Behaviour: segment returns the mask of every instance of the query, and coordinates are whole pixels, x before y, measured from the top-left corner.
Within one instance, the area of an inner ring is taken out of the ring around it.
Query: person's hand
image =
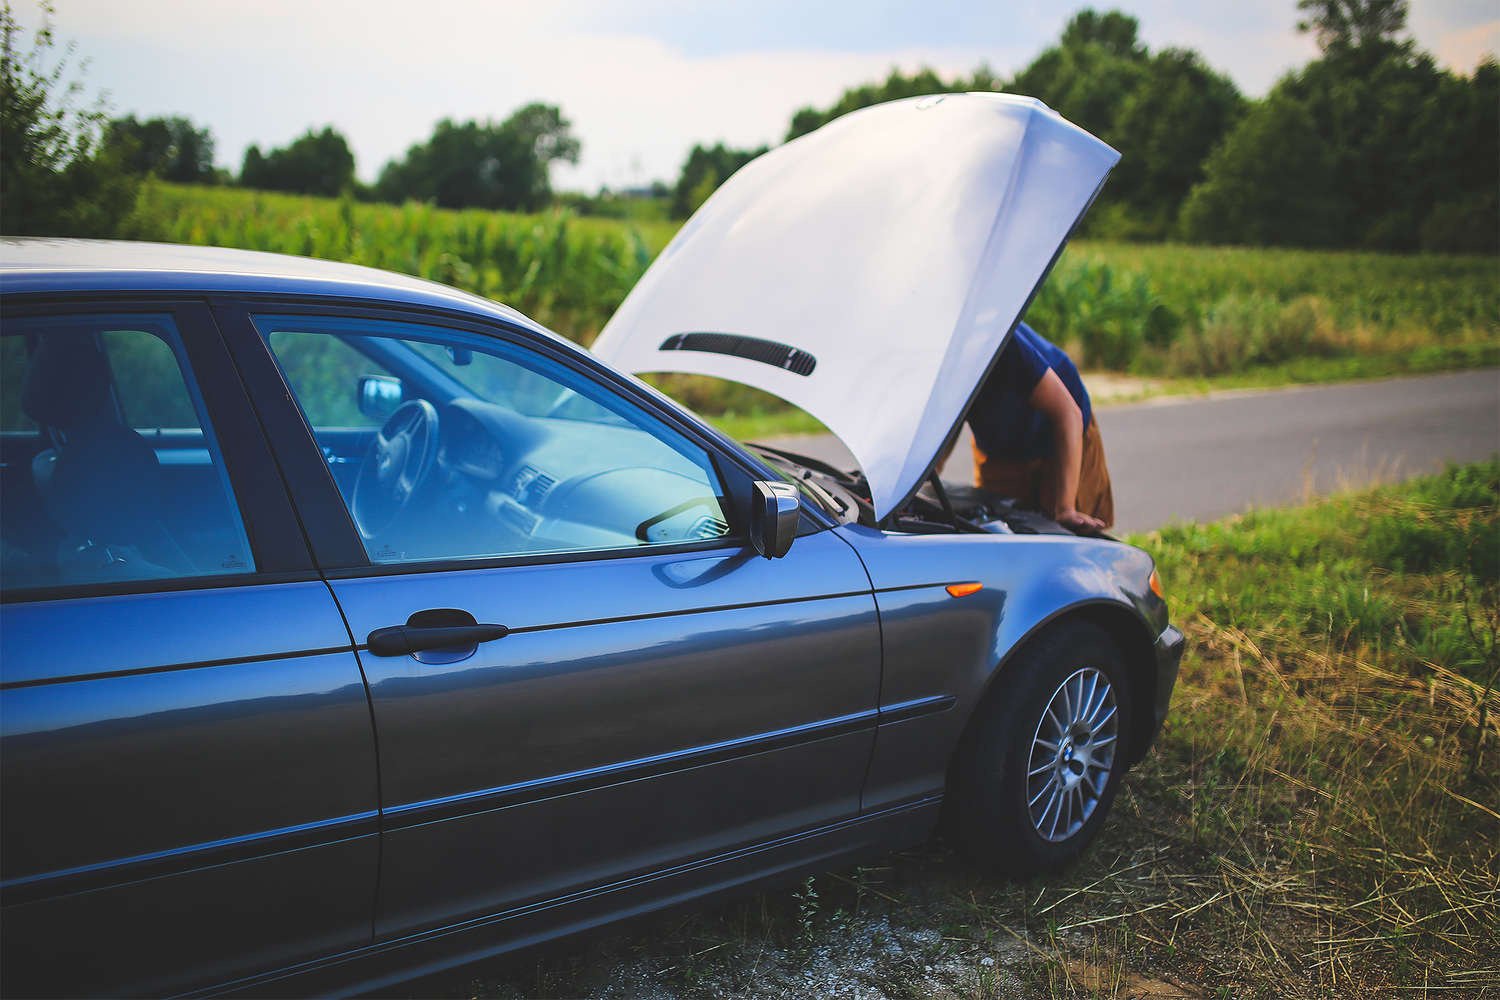
[[[1103,521],[1075,509],[1068,508],[1060,511],[1054,516],[1054,520],[1061,525],[1078,534],[1087,535],[1096,535],[1104,531],[1106,526]]]

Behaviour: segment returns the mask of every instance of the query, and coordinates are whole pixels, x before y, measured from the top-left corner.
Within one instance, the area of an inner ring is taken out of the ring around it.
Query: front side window
[[[652,416],[572,369],[494,338],[419,324],[349,317],[266,315],[254,317],[325,456],[370,560],[388,563],[629,549],[721,539],[730,534],[723,488],[708,453]],[[317,363],[329,356],[344,359],[335,370]]]
[[[252,573],[254,562],[226,471],[172,318],[167,314],[109,315],[8,316],[0,335],[0,464],[4,501],[0,506],[0,580],[6,590]]]

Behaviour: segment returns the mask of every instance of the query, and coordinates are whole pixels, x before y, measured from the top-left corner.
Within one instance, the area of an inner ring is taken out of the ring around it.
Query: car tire
[[[977,709],[956,760],[953,777],[952,830],[962,851],[979,865],[995,873],[1023,878],[1060,869],[1077,859],[1103,825],[1126,767],[1132,703],[1124,657],[1107,632],[1089,622],[1063,620],[1049,626],[1014,655]]]

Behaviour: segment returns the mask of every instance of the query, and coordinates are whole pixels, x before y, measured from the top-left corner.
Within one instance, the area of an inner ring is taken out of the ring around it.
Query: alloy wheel
[[[1071,674],[1054,692],[1040,718],[1029,754],[1026,786],[1031,823],[1039,836],[1050,842],[1062,842],[1077,834],[1097,809],[1114,767],[1118,748],[1118,704],[1109,678],[1097,668],[1084,667]]]

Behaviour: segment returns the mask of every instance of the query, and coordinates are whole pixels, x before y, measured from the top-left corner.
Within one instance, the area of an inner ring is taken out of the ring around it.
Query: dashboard
[[[432,483],[412,515],[392,528],[401,532],[406,558],[600,549],[707,540],[729,536],[730,530],[716,475],[646,431],[624,423],[524,415],[503,406],[462,397],[440,408],[439,440]]]

